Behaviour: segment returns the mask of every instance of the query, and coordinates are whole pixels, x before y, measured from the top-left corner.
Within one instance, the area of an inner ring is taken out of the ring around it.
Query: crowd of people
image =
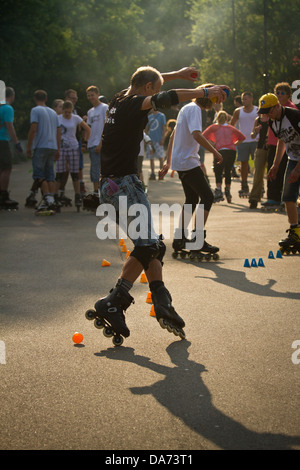
[[[214,201],[222,200],[223,173],[225,177],[225,197],[231,202],[230,184],[236,156],[241,168],[241,196],[249,196],[250,209],[255,209],[262,196],[264,177],[266,168],[268,179],[266,206],[285,203],[289,224],[289,241],[300,241],[300,228],[296,204],[299,196],[300,154],[300,112],[291,101],[291,88],[288,83],[278,83],[273,92],[260,97],[258,106],[254,106],[252,93],[245,91],[241,96],[241,100],[231,116],[223,109],[230,90],[227,85],[204,84],[195,88],[160,91],[164,82],[180,78],[194,83],[198,78],[198,71],[191,66],[173,72],[161,73],[150,66],[138,68],[131,78],[129,88],[116,94],[108,104],[96,86],[87,87],[86,94],[91,106],[86,116],[82,116],[77,106],[77,92],[67,89],[64,100],[55,100],[51,109],[47,104],[47,92],[38,89],[33,96],[35,104],[30,113],[30,126],[27,143],[27,156],[32,159],[33,183],[25,204],[39,211],[56,211],[63,202],[65,185],[70,174],[73,184],[76,204],[80,206],[85,190],[83,176],[83,149],[85,144],[90,156],[90,177],[96,202],[113,204],[118,214],[120,196],[126,196],[129,205],[140,203],[147,209],[147,237],[133,239],[134,248],[123,267],[114,289],[95,304],[97,316],[109,323],[118,335],[129,336],[129,331],[125,322],[124,312],[133,301],[128,291],[144,269],[148,280],[157,319],[163,327],[183,337],[184,320],[175,312],[170,294],[162,279],[163,258],[166,248],[161,236],[153,233],[151,210],[141,175],[144,155],[151,160],[151,179],[155,179],[155,158],[159,161],[158,179],[163,179],[170,169],[178,173],[185,196],[185,204],[174,235],[173,248],[183,249],[188,241],[200,239],[199,226],[195,225],[191,240],[187,240],[185,230],[199,203],[204,207],[204,227]],[[13,110],[14,90],[6,88],[7,103],[0,107],[0,163],[1,207],[10,208],[8,188],[12,164],[8,142],[10,138],[21,151],[13,124]],[[216,189],[213,194],[206,174],[204,157],[205,150],[213,154]],[[167,122],[163,111],[179,105],[183,104],[176,119]],[[248,175],[250,157],[255,161],[253,187],[249,194]],[[213,253],[219,249],[207,243],[205,229],[203,242],[197,249]],[[40,188],[43,200],[39,204],[35,196]],[[184,211],[187,206],[193,208],[189,214]],[[202,124],[206,112],[206,129]]]

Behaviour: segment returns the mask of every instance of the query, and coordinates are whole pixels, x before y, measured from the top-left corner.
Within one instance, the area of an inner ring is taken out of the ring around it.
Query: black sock
[[[123,278],[120,278],[117,283],[116,286],[120,287],[120,288],[126,292],[130,292],[128,291],[132,288],[133,284],[129,281]]]

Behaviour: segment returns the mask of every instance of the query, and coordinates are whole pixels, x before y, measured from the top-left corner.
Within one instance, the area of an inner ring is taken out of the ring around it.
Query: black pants
[[[200,199],[200,204],[203,204],[205,210],[208,211],[210,210],[214,200],[214,197],[206,178],[201,168],[200,167],[196,167],[192,169],[185,171],[177,171],[182,184],[185,196],[185,204],[190,204],[192,207],[193,213]]]
[[[216,158],[214,158],[214,169],[216,181],[217,184],[222,183],[222,179],[223,171],[224,169],[225,177],[225,185],[230,187],[231,183],[231,173],[233,165],[235,161],[236,155],[236,151],[234,150],[228,149],[224,149],[219,151],[223,158],[223,160],[220,164]]]
[[[268,180],[267,185],[267,199],[277,201],[281,201],[283,186],[284,176],[288,158],[285,152],[281,161],[279,167],[275,180],[272,181]],[[276,151],[276,146],[270,145],[268,148],[268,172],[271,167],[273,163],[274,158]]]

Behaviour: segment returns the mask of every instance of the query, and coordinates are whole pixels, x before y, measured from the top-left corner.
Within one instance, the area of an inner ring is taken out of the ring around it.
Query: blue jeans
[[[126,232],[133,242],[135,246],[150,246],[157,242],[159,237],[154,231],[149,201],[143,189],[142,183],[136,175],[126,175],[126,176],[114,178],[113,183],[117,185],[119,189],[113,194],[107,178],[103,178],[100,183],[100,204],[111,204],[115,209],[117,217],[117,222],[122,229]],[[141,222],[136,226],[137,237],[130,230],[130,225],[135,221]],[[140,214],[138,216],[134,215],[136,211]],[[142,225],[139,230],[138,225]],[[142,209],[143,215],[139,209]]]
[[[96,183],[100,182],[99,181],[100,175],[100,153],[95,152],[96,146],[88,148],[91,163],[90,168],[90,174],[91,182]]]
[[[33,179],[44,179],[48,182],[52,182],[55,178],[54,169],[54,158],[56,153],[56,149],[40,148],[34,149],[32,162],[33,170]]]

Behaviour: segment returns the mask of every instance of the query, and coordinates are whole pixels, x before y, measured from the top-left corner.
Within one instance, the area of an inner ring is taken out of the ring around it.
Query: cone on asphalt
[[[264,263],[262,258],[259,258],[258,265],[260,267],[265,267]]]
[[[154,308],[154,306],[153,304],[150,310],[150,316],[155,317],[156,316]]]
[[[102,263],[102,267],[106,267],[111,266],[111,263],[108,261],[104,259],[103,259]]]
[[[130,256],[131,252],[130,250],[127,250],[126,257],[127,260],[129,256]]]
[[[123,252],[127,253],[127,248],[125,244],[123,245],[122,246],[121,252]]]
[[[254,257],[251,262],[251,267],[257,267],[257,263]]]
[[[123,238],[121,238],[119,244],[121,246],[123,246],[125,243]]]
[[[147,295],[146,302],[147,303],[152,304],[152,295],[150,291]]]
[[[278,250],[276,256],[276,258],[282,258],[282,254],[280,250]]]
[[[270,259],[274,259],[274,255],[272,251],[269,251],[268,259],[269,258]]]
[[[146,273],[142,273],[140,279],[140,283],[147,283],[148,281],[147,282],[147,278],[145,274]]]
[[[249,259],[245,259],[244,266],[245,267],[250,267],[250,264]]]

